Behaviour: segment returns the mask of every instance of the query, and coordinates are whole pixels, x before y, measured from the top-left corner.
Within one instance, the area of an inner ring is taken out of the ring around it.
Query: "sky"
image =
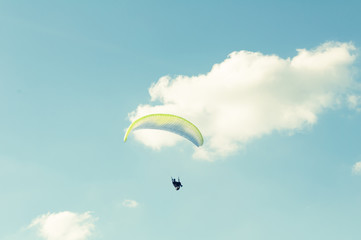
[[[361,217],[361,66],[360,55],[361,43],[359,1],[120,1],[0,1],[0,240],[20,240],[173,239],[320,240],[359,240]],[[123,138],[128,126],[139,117],[151,113],[166,113],[182,116],[196,125],[204,136],[204,145],[198,148],[188,141],[174,134],[152,130],[133,131],[124,143]],[[171,177],[180,177],[183,187],[176,192],[171,183]]]

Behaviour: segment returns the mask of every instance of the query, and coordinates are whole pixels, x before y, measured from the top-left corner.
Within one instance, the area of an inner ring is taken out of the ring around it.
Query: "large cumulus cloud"
[[[348,94],[355,84],[354,77],[353,64],[356,58],[355,46],[351,43],[328,42],[312,50],[298,49],[295,57],[284,59],[275,55],[265,55],[259,52],[241,51],[231,53],[223,62],[214,65],[208,73],[195,76],[162,77],[148,89],[153,104],[141,104],[129,116],[131,121],[146,114],[153,113],[169,113],[183,116],[191,121],[199,127],[205,138],[205,146],[195,149],[194,157],[204,159],[216,159],[235,152],[248,141],[276,131],[288,131],[293,132],[315,124],[320,113],[326,109],[335,107],[347,101]],[[142,131],[135,131],[135,138],[146,145],[155,148],[174,145],[182,139],[177,136],[155,131]]]

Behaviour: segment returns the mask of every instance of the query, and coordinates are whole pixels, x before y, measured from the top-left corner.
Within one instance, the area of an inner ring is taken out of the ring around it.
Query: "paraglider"
[[[183,137],[187,139],[191,142],[198,147],[203,146],[203,136],[199,130],[194,124],[187,120],[181,117],[175,115],[169,114],[150,114],[137,119],[128,127],[124,137],[124,142],[126,142],[128,136],[133,130],[144,129],[153,129],[162,130],[174,133]],[[172,183],[174,187],[177,191],[183,186],[180,181],[179,176],[177,180],[172,178]]]
[[[180,181],[178,176],[178,181],[175,181],[177,180],[172,178],[172,183],[176,190],[178,191],[180,188],[180,187],[184,187],[183,186]]]
[[[203,144],[203,137],[201,133],[197,127],[189,121],[181,117],[175,115],[167,114],[149,114],[138,119],[133,122],[129,127],[124,137],[124,142],[126,141],[128,136],[132,130],[143,129],[155,129],[162,130],[174,133],[183,137],[190,141],[198,147]]]

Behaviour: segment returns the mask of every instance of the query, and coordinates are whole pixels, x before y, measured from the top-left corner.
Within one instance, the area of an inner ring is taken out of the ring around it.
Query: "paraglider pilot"
[[[172,178],[172,181],[173,185],[177,191],[181,188],[179,187],[183,187],[183,186],[180,181],[178,176],[178,181],[175,181],[177,180]]]

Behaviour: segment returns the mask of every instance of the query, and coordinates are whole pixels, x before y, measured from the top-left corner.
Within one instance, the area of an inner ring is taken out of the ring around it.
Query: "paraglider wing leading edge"
[[[155,129],[162,130],[174,133],[183,137],[190,141],[198,147],[203,144],[203,137],[201,133],[197,127],[193,124],[187,120],[181,117],[175,115],[167,114],[151,114],[140,118],[134,121],[129,127],[124,137],[124,142],[126,141],[128,136],[132,130],[145,129]]]

